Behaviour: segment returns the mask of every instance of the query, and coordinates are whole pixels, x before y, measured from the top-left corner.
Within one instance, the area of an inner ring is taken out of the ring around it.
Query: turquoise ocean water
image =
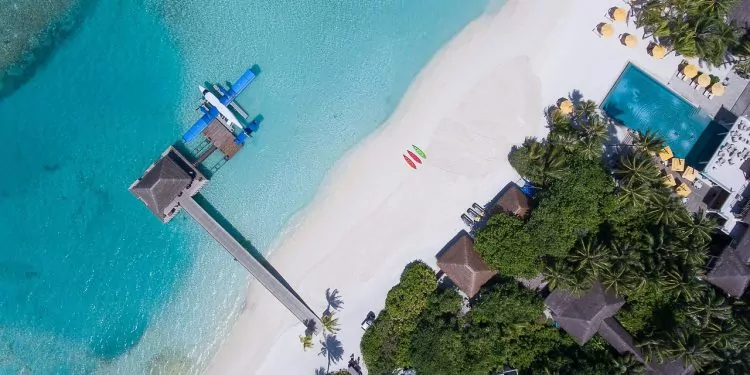
[[[208,349],[226,334],[226,317],[241,304],[247,275],[183,214],[165,227],[126,191],[129,184],[197,118],[198,83],[232,80],[254,63],[262,69],[258,80],[237,100],[251,115],[262,114],[265,119],[259,132],[241,153],[216,174],[203,195],[263,252],[289,218],[311,200],[326,171],[342,154],[382,123],[393,110],[413,78],[440,46],[488,8],[488,0],[377,1],[226,0],[125,0],[101,1],[88,8],[81,24],[21,88],[0,101],[0,160],[4,161],[0,188],[0,374],[143,373],[166,362],[199,371],[211,355]],[[300,256],[316,248],[299,249]]]

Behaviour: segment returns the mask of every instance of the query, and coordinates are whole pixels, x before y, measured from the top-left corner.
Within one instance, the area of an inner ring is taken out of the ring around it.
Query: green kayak
[[[416,145],[412,145],[413,148],[416,153],[421,157],[425,159],[427,158],[426,154],[418,147]]]

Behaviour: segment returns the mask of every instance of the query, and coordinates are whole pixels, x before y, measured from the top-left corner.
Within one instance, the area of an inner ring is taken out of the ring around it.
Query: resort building
[[[619,323],[614,316],[625,303],[624,299],[603,288],[600,282],[596,282],[583,295],[577,296],[566,290],[556,289],[546,298],[545,303],[547,307],[545,314],[551,318],[577,342],[581,345],[585,344],[597,333],[620,354],[631,354],[639,361],[643,363],[645,358],[634,339]],[[689,375],[694,373],[694,369],[690,366],[686,368],[679,359],[672,358],[662,363],[654,362],[645,363],[648,373],[658,375]]]
[[[497,274],[496,272],[489,269],[475,250],[473,240],[467,232],[462,230],[437,255],[437,265],[458,288],[469,298],[473,298],[484,284]]]
[[[164,223],[168,222],[180,211],[180,199],[192,197],[199,191],[208,180],[196,167],[192,165],[182,153],[170,146],[161,156],[159,160],[147,169],[143,176],[132,184],[129,190],[145,204],[149,210]]]
[[[750,236],[745,232],[739,241],[735,241],[726,248],[718,258],[705,277],[705,280],[724,291],[728,295],[735,298],[739,298],[743,296],[750,281],[750,268],[747,263],[750,262]]]
[[[493,199],[494,203],[490,212],[493,215],[502,212],[514,215],[520,218],[525,219],[530,212],[531,206],[531,201],[529,197],[521,191],[517,184],[513,183],[509,183],[498,195],[498,196]]]

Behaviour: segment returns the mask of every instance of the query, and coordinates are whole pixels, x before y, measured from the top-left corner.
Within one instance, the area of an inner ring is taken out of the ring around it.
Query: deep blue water
[[[157,355],[184,358],[197,371],[205,365],[207,348],[226,331],[225,317],[240,304],[246,274],[183,214],[165,227],[126,191],[128,186],[197,116],[198,82],[232,80],[250,65],[258,64],[263,73],[238,101],[253,115],[260,113],[266,119],[254,140],[216,175],[204,194],[258,249],[265,250],[290,216],[308,203],[331,164],[387,118],[418,71],[445,42],[485,9],[488,0],[379,1],[271,1],[127,0],[95,3],[81,25],[20,89],[0,102],[0,160],[5,161],[0,188],[0,374],[72,374],[101,372],[131,374],[145,372]]]

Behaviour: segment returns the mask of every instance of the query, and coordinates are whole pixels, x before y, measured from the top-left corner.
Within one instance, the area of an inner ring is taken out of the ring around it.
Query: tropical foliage
[[[636,17],[636,24],[646,30],[645,37],[652,36],[658,40],[660,44],[669,46],[678,53],[687,57],[696,57],[716,67],[728,61],[729,53],[741,45],[742,30],[736,25],[726,20],[736,1],[734,0],[649,0],[634,8]]]
[[[527,276],[541,269],[551,289],[562,287],[577,293],[587,290],[596,279],[613,292],[626,298],[627,303],[617,316],[621,323],[640,341],[646,354],[657,360],[681,356],[686,363],[704,371],[715,369],[727,373],[749,372],[743,359],[748,357],[747,347],[734,338],[746,336],[750,329],[747,319],[741,318],[744,307],[721,297],[702,279],[716,223],[703,212],[689,214],[670,191],[663,186],[655,156],[665,143],[651,131],[637,134],[632,147],[619,149],[619,155],[613,159],[602,152],[593,160],[583,143],[585,118],[596,118],[596,112],[586,108],[586,116],[579,113],[583,106],[579,105],[571,116],[563,116],[557,113],[550,116],[550,136],[545,140],[529,140],[509,155],[521,174],[542,187],[536,198],[536,207],[526,221],[504,214],[491,217],[487,226],[476,234],[476,246],[485,261],[505,275]],[[555,164],[554,178],[541,178],[551,174],[537,173],[551,165],[546,159],[528,157],[545,148],[559,148],[557,157],[564,161]]]
[[[627,301],[615,317],[633,335],[648,360],[661,361],[678,357],[702,373],[750,374],[750,306],[740,301],[725,298],[702,279],[717,223],[703,212],[688,213],[669,189],[664,188],[654,154],[664,145],[651,131],[637,135],[633,146],[606,153],[604,120],[591,102],[579,102],[570,116],[554,112],[549,115],[550,133],[547,139],[529,139],[508,156],[519,173],[539,187],[530,216],[525,220],[503,213],[495,214],[475,235],[475,245],[483,260],[505,277],[530,276],[543,273],[550,289],[564,288],[573,292],[585,292],[595,280]],[[645,370],[634,357],[617,355],[608,345],[596,337],[581,347],[541,318],[541,298],[509,280],[497,278],[481,289],[467,313],[462,313],[461,299],[451,290],[437,289],[432,269],[416,262],[403,273],[400,283],[389,292],[385,307],[362,340],[363,357],[372,374],[385,374],[397,368],[415,368],[419,374],[488,374],[508,364],[524,373],[639,374]],[[589,141],[599,145],[590,149]]]
[[[530,373],[563,373],[592,374],[615,373],[617,366],[613,353],[597,339],[582,348],[558,329],[545,322],[542,314],[543,304],[540,296],[524,288],[511,279],[500,279],[483,288],[468,313],[462,313],[463,300],[453,289],[438,288],[436,283],[429,283],[432,287],[419,314],[413,319],[416,324],[414,331],[406,332],[397,330],[391,303],[387,302],[385,308],[364,335],[361,347],[366,366],[371,374],[391,374],[396,368],[412,368],[419,374],[449,375],[462,374],[487,374],[502,370],[505,365]],[[405,285],[403,281],[394,287],[400,295],[414,293],[415,300],[423,300],[423,289]],[[423,263],[412,263],[405,271],[404,276],[415,272],[414,268],[425,269]],[[396,348],[399,344],[405,345],[402,352]]]

